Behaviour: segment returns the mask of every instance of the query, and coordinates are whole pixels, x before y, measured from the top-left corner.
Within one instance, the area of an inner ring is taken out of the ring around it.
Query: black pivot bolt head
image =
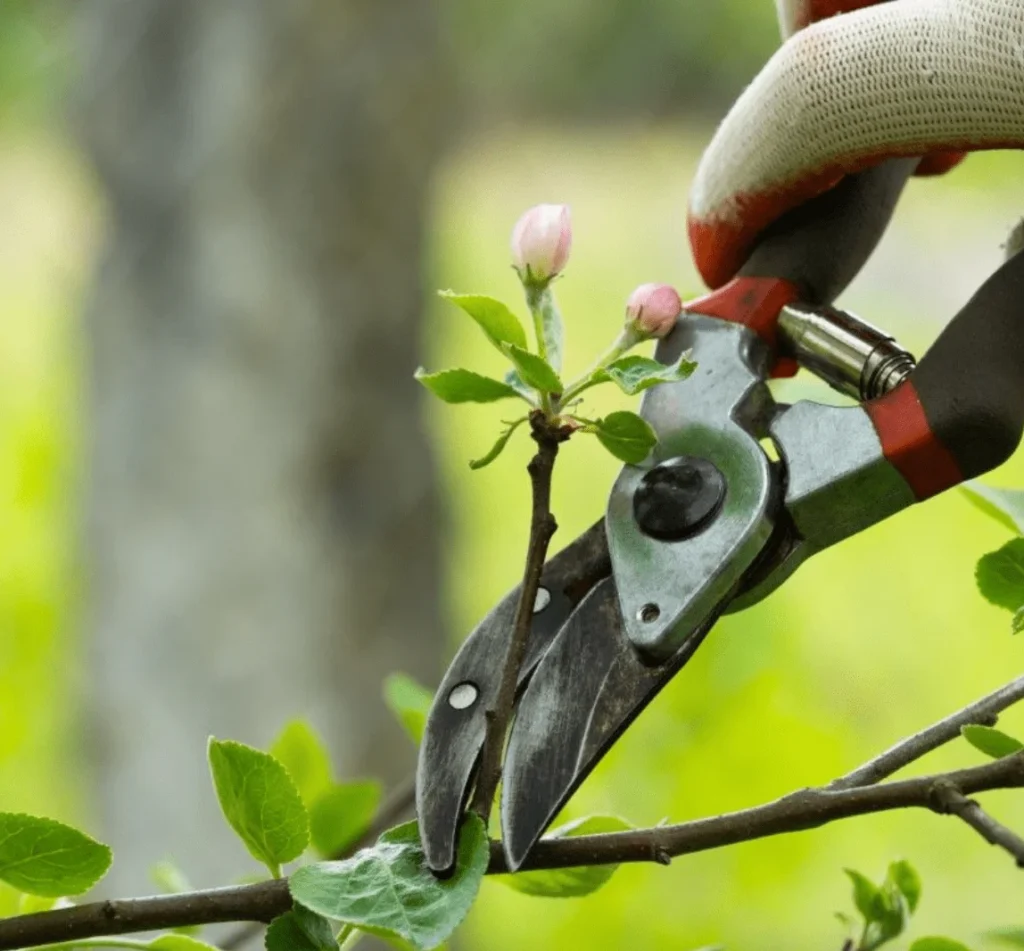
[[[680,541],[692,537],[708,526],[720,512],[727,493],[726,480],[720,470],[708,460],[696,457],[680,456],[669,460],[650,470],[643,478],[634,495],[633,505],[636,522],[645,534],[662,541]]]

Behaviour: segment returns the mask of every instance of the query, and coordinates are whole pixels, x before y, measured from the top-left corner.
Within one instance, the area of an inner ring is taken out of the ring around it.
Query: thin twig
[[[990,844],[1004,849],[1015,859],[1018,866],[1024,868],[1024,839],[989,815],[976,801],[967,797],[958,788],[950,787],[938,790],[939,800],[945,810],[961,819],[975,830]]]
[[[785,833],[808,830],[840,819],[904,808],[925,808],[944,815],[957,803],[953,792],[967,797],[987,790],[1024,787],[1024,751],[987,764],[937,775],[845,790],[822,788],[805,790],[754,808],[671,826],[609,834],[541,840],[526,859],[523,870],[652,861],[664,864],[667,859]],[[292,907],[286,880],[281,879],[247,886],[131,900],[102,902],[0,920],[0,951],[5,951],[79,939],[228,921],[257,921],[265,923]],[[507,869],[500,843],[492,843],[489,873],[503,873]]]
[[[539,449],[528,465],[532,488],[532,512],[529,544],[514,625],[504,661],[497,695],[486,713],[486,732],[476,786],[470,808],[487,822],[501,774],[501,761],[505,739],[512,716],[519,672],[528,647],[533,612],[550,541],[558,527],[550,508],[552,475],[559,444],[568,437],[568,431],[553,425],[542,411],[535,411],[530,418],[532,433]]]
[[[826,787],[804,790],[757,807],[675,825],[619,833],[541,840],[526,858],[522,870],[653,861],[669,856],[675,857],[785,833],[808,830],[841,819],[904,808],[926,808],[941,814],[947,813],[945,796],[951,788],[966,796],[993,789],[1024,787],[1024,751],[984,765],[942,774],[847,790],[832,790]],[[492,844],[489,873],[501,873],[507,870],[500,843]]]
[[[1024,675],[979,700],[914,735],[903,740],[863,765],[830,783],[828,788],[833,790],[848,789],[877,783],[943,745],[960,737],[961,727],[972,724],[995,725],[999,713],[1024,698]]]

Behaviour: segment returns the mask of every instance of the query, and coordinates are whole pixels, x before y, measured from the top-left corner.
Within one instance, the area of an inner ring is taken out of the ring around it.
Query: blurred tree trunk
[[[395,668],[435,683],[442,652],[437,492],[412,372],[418,357],[427,192],[439,144],[440,68],[434,7],[426,0],[92,0],[80,9],[79,47],[83,61],[75,102],[81,132],[109,202],[109,232],[87,318],[91,352],[91,465],[88,503],[90,711],[99,810],[117,858],[108,890],[145,891],[145,870],[154,860],[172,855],[198,884],[222,883],[254,867],[219,818],[204,761],[208,733],[265,746],[286,719],[302,714],[327,735],[343,775],[377,775],[393,782],[411,772],[415,754],[380,702],[380,681]]]

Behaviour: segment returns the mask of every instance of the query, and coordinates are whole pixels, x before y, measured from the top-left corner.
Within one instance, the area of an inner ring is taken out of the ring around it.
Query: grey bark
[[[105,891],[130,895],[146,888],[145,871],[154,860],[172,855],[198,883],[223,883],[254,866],[220,821],[207,774],[204,743],[209,734],[265,745],[287,718],[303,714],[326,734],[344,776],[373,775],[394,781],[411,770],[415,752],[380,703],[380,681],[395,668],[435,683],[442,654],[437,490],[414,381],[423,293],[424,221],[442,100],[435,10],[424,0],[92,0],[81,7],[77,41],[82,60],[74,111],[107,200],[109,229],[86,319],[90,346],[90,463],[86,535],[89,575],[88,631],[91,747],[102,830],[118,857]]]

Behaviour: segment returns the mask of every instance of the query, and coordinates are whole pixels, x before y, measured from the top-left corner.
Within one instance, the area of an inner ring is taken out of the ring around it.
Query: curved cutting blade
[[[482,748],[486,727],[486,714],[496,697],[519,598],[519,586],[507,595],[468,637],[444,677],[429,712],[418,761],[416,799],[421,839],[429,868],[439,873],[447,872],[454,864],[458,829]],[[527,653],[519,674],[520,690],[578,603],[594,585],[611,571],[603,520],[549,561],[544,570]]]
[[[614,579],[609,577],[601,581],[572,614],[556,640],[542,657],[519,703],[505,759],[502,805],[503,842],[509,869],[515,871],[552,820],[612,744],[694,653],[719,615],[717,611],[687,637],[666,663],[649,667],[625,633]]]

